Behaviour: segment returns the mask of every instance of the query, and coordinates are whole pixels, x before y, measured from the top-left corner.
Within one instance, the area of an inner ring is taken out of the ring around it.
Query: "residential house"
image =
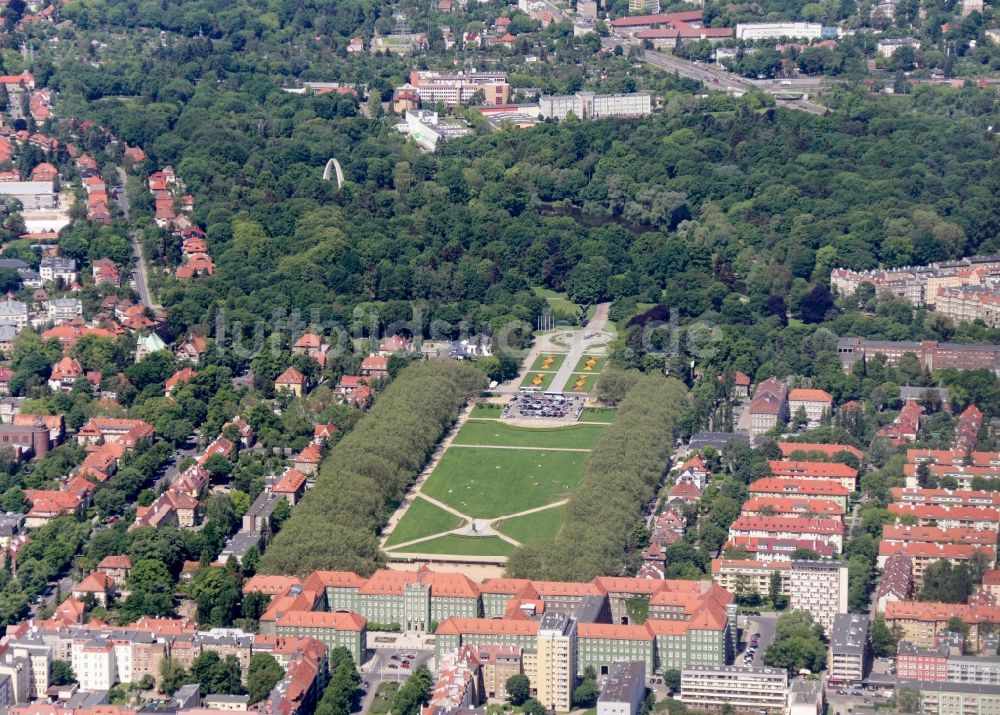
[[[372,355],[363,359],[361,366],[361,375],[375,379],[382,379],[388,376],[388,358],[378,355]]]
[[[292,348],[293,354],[305,354],[314,359],[320,367],[325,366],[327,357],[330,347],[323,337],[314,333],[305,333],[296,341]]]
[[[300,398],[305,393],[307,386],[307,378],[298,370],[294,367],[290,367],[274,380],[275,390],[278,392],[285,390]]]
[[[322,452],[320,447],[314,443],[310,443],[307,447],[302,450],[295,458],[293,462],[294,469],[306,475],[314,475],[318,471],[319,465],[322,461]]]
[[[48,383],[50,389],[54,391],[62,391],[67,392],[72,390],[74,384],[83,374],[83,370],[79,362],[74,358],[66,356],[53,365]]]

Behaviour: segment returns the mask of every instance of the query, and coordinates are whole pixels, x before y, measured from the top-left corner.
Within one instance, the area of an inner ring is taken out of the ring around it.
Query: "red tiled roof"
[[[291,385],[295,384],[300,385],[304,385],[306,379],[304,375],[294,367],[290,367],[275,379],[275,385]]]
[[[864,452],[850,445],[837,444],[804,443],[790,442],[781,442],[778,445],[786,459],[790,458],[792,454],[798,451],[809,452],[821,452],[828,457],[833,457],[839,452],[847,452],[860,459],[864,458]]]
[[[794,388],[788,394],[788,401],[832,402],[833,398],[828,392],[820,389]]]

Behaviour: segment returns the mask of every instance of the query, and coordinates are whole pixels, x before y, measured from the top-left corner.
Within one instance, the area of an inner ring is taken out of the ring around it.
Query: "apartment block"
[[[822,480],[818,479],[800,480],[796,478],[768,477],[757,480],[749,485],[749,492],[752,497],[756,496],[771,497],[793,497],[811,500],[833,501],[846,510],[852,490],[833,479]]]
[[[739,712],[767,713],[776,714],[785,712],[789,682],[787,670],[772,668],[746,668],[734,666],[721,666],[717,667],[693,665],[681,669],[681,700],[690,709],[720,710],[727,704]]]
[[[855,271],[843,268],[834,268],[831,273],[831,286],[844,296],[852,296],[863,283],[870,283],[878,293],[889,291],[919,307],[929,304],[934,305],[941,289],[960,286],[979,285],[1000,273],[1000,256],[985,255],[933,263],[925,266],[911,266],[887,270]]]
[[[942,681],[948,678],[947,669],[948,647],[941,645],[925,648],[919,648],[907,640],[900,640],[897,646],[896,665],[897,677],[901,680]]]
[[[843,547],[844,526],[842,522],[832,519],[792,516],[754,516],[742,515],[730,525],[729,536],[730,541],[743,537],[787,539],[791,540],[812,539],[829,544],[839,553]]]
[[[782,595],[789,595],[791,563],[787,561],[764,562],[755,560],[738,560],[717,558],[712,560],[711,569],[713,581],[737,597],[755,594],[765,597],[769,594],[772,575],[777,573],[780,579]]]
[[[869,615],[841,613],[835,616],[830,637],[828,665],[828,680],[859,685],[864,679],[869,666],[871,653],[869,638]]]
[[[920,695],[920,712],[926,715],[993,715],[1000,710],[1000,686],[945,682],[907,681],[899,680],[897,687],[918,691]]]
[[[848,566],[846,562],[810,561],[792,561],[789,589],[790,609],[810,612],[817,624],[821,626],[828,635],[831,633],[836,615],[848,612]]]
[[[911,559],[914,588],[918,591],[923,587],[923,574],[931,564],[944,559],[954,565],[971,562],[975,558],[983,558],[990,567],[996,562],[996,549],[991,546],[975,546],[970,544],[952,543],[890,542],[883,540],[879,546],[878,565],[883,568],[889,557],[895,554],[903,554]]]
[[[769,464],[773,477],[790,478],[802,481],[822,480],[827,481],[837,481],[851,492],[855,491],[858,475],[857,470],[847,465],[837,462],[770,460]]]
[[[535,671],[529,677],[536,692],[535,697],[547,708],[561,712],[569,712],[572,708],[572,693],[578,669],[577,654],[577,624],[570,616],[554,613],[545,613],[540,621],[537,635]]]
[[[942,528],[965,528],[989,531],[995,534],[1000,530],[1000,510],[995,508],[956,506],[922,505],[891,503],[888,507],[889,512],[897,518],[905,516],[915,517],[919,526],[936,526]]]
[[[934,602],[897,601],[887,603],[885,611],[885,621],[890,628],[898,628],[902,638],[911,642],[918,648],[927,648],[935,646],[939,634],[949,629],[949,621],[956,617],[970,628],[966,642],[970,652],[979,652],[981,644],[980,625],[986,623],[1000,623],[1000,607],[994,606],[940,603]]]

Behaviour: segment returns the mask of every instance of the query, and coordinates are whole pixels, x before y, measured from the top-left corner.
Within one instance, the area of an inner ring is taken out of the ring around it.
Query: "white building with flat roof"
[[[820,39],[822,35],[822,25],[818,23],[796,22],[776,22],[774,23],[738,23],[736,27],[736,38],[744,40],[757,40],[786,38],[805,39]]]
[[[652,112],[651,97],[648,93],[608,94],[596,94],[592,92],[579,92],[573,95],[542,95],[539,100],[539,113],[545,118],[565,119],[570,112],[580,119],[625,118],[647,116]]]
[[[775,715],[785,712],[789,682],[787,670],[780,668],[761,668],[730,666],[689,665],[681,670],[681,700],[688,708],[718,710],[727,704],[739,711],[750,711]]]
[[[821,626],[827,635],[831,634],[836,615],[848,612],[848,564],[843,561],[791,561],[792,568],[789,580],[790,609],[794,611],[806,611],[810,613],[817,624]]]

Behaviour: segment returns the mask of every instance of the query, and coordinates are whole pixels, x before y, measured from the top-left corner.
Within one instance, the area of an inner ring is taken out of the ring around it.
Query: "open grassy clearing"
[[[603,428],[600,424],[577,424],[565,427],[542,428],[517,426],[501,422],[466,422],[454,439],[455,445],[489,445],[523,447],[589,449],[598,438]]]
[[[448,449],[421,491],[461,512],[475,518],[493,518],[542,506],[568,497],[578,485],[587,453],[508,449],[470,448]]]
[[[461,519],[456,516],[425,500],[418,497],[414,500],[392,532],[385,545],[387,547],[444,532],[457,528],[461,525]]]
[[[505,520],[496,530],[522,543],[529,543],[554,539],[561,527],[565,514],[565,505],[523,516]]]

